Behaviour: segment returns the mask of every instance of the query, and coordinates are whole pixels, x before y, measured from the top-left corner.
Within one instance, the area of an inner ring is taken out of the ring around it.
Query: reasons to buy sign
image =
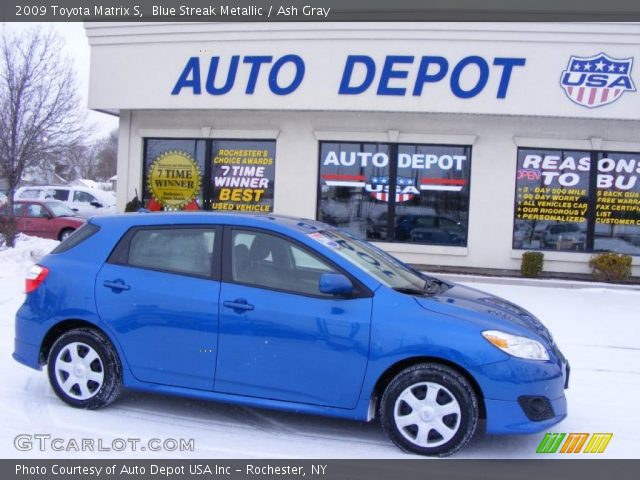
[[[534,221],[543,221],[581,223],[586,222],[586,216],[588,207],[589,185],[590,157],[589,152],[544,152],[532,151],[530,152],[521,152],[517,173],[516,212],[516,219]]]
[[[214,141],[213,146],[212,173],[212,186],[213,196],[211,206],[212,210],[223,211],[252,212],[273,212],[273,205],[275,174],[275,141]]]
[[[591,152],[549,151],[521,151],[517,179],[516,219],[564,222],[585,222],[588,206],[592,163]],[[633,153],[615,153],[607,154],[603,152],[598,154],[595,172],[597,223],[640,225],[640,196],[640,159]]]
[[[201,175],[196,161],[186,152],[178,150],[169,150],[158,155],[152,164],[148,176],[148,187],[156,203],[166,210],[180,210],[195,200],[201,189]]]
[[[637,255],[640,235],[640,158],[637,153],[623,152],[552,150],[548,149],[520,149],[518,153],[518,164],[516,180],[515,218],[513,248],[525,249],[530,248],[589,251],[617,250]]]

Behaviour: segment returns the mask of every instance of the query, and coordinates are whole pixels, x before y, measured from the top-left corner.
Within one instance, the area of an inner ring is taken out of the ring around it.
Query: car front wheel
[[[64,334],[57,339],[51,348],[48,359],[48,374],[50,382],[56,394],[68,404],[78,408],[95,409],[106,406],[116,400],[120,393],[122,387],[121,376],[121,366],[117,353],[107,338],[101,333],[92,329],[82,328],[72,330]]]
[[[452,454],[465,446],[473,436],[477,428],[479,413],[478,401],[471,385],[458,371],[440,364],[426,363],[410,367],[402,371],[390,382],[383,395],[380,408],[380,414],[382,426],[388,436],[397,446],[406,451],[422,455],[437,456],[446,456]]]

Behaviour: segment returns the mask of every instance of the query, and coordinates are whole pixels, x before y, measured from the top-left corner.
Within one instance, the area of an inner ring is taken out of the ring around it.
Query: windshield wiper
[[[425,296],[431,295],[434,294],[428,291],[410,287],[397,287],[392,289],[401,293],[412,295]]]

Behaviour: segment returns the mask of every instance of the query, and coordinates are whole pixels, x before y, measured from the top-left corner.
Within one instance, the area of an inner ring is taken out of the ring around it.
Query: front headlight
[[[519,358],[544,361],[549,360],[549,356],[545,347],[539,341],[525,337],[515,335],[500,331],[492,330],[482,332],[483,337],[492,344],[506,353]]]

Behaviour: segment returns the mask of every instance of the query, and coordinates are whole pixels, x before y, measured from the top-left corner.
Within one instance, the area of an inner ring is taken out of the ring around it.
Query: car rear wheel
[[[409,367],[398,374],[387,387],[382,398],[380,412],[382,426],[389,438],[399,447],[405,451],[422,455],[445,456],[452,454],[465,446],[475,433],[478,424],[479,410],[477,398],[469,382],[455,370],[443,365],[432,363],[426,363]]]
[[[121,373],[121,366],[117,353],[107,338],[96,330],[85,328],[71,330],[59,337],[53,345],[50,351],[48,361],[48,375],[51,384],[57,396],[70,405],[80,408],[95,409],[106,406],[116,400],[122,390]]]
[[[59,240],[62,241],[66,240],[74,231],[74,229],[66,228],[61,231],[59,235]]]

